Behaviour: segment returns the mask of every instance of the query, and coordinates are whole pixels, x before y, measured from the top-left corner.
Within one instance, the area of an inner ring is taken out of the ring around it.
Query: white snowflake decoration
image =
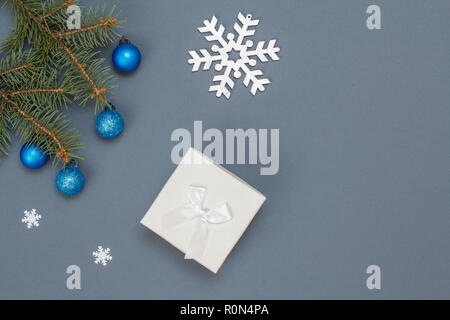
[[[92,253],[95,258],[95,264],[99,264],[99,263],[106,267],[107,264],[109,263],[107,262],[112,260],[112,256],[110,254],[110,249],[108,248],[104,249],[102,246],[98,246],[97,251],[95,251]]]
[[[41,215],[37,213],[36,209],[33,209],[30,211],[25,210],[24,213],[24,217],[21,221],[24,223],[26,223],[28,229],[32,228],[33,227],[38,227],[39,225],[39,221],[42,217]]]
[[[223,36],[225,29],[223,25],[216,29],[218,19],[214,15],[210,21],[204,20],[204,26],[198,28],[199,32],[210,34],[205,36],[205,39],[210,42],[214,41],[217,43],[211,46],[212,55],[207,49],[200,49],[200,55],[195,51],[188,51],[192,58],[187,61],[193,65],[192,72],[198,71],[203,62],[203,70],[209,70],[214,61],[215,65],[215,70],[220,71],[226,68],[221,75],[214,76],[213,81],[219,83],[209,87],[209,91],[216,92],[216,96],[220,98],[223,94],[229,100],[231,93],[227,86],[231,89],[234,87],[234,82],[230,75],[233,70],[233,76],[237,79],[241,77],[243,72],[245,75],[243,82],[247,88],[251,82],[252,84],[250,91],[254,96],[258,91],[264,91],[266,85],[270,83],[270,79],[257,77],[263,75],[262,70],[253,70],[249,67],[255,67],[257,63],[256,57],[262,62],[267,62],[269,56],[274,62],[279,60],[277,53],[281,49],[275,46],[276,40],[270,40],[265,48],[265,41],[259,41],[255,49],[251,49],[253,46],[253,40],[247,40],[244,42],[245,37],[253,36],[256,30],[248,28],[258,26],[259,20],[252,20],[252,15],[245,16],[239,12],[238,19],[242,25],[241,27],[237,21],[234,25],[234,29],[237,34],[237,41],[234,33],[228,33],[225,40]],[[237,52],[240,57],[235,61],[230,58],[230,53],[233,51]]]

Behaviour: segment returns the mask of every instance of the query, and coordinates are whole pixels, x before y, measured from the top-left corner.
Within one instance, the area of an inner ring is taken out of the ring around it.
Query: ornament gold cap
[[[68,163],[68,166],[71,166],[77,168],[78,166],[78,165],[75,159],[71,158]]]
[[[130,43],[130,41],[124,36],[122,36],[119,42],[119,45],[126,43]]]
[[[104,110],[106,111],[107,110],[116,110],[116,108],[112,103],[108,101],[106,105],[105,106]]]

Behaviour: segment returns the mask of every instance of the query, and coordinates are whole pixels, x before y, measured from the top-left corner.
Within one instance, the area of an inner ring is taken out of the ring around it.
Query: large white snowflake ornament
[[[112,260],[112,256],[110,254],[110,249],[108,248],[104,249],[102,246],[98,246],[97,250],[92,253],[95,258],[95,261],[94,259],[95,264],[101,264],[104,266],[105,266],[109,263],[108,262]]]
[[[24,213],[24,217],[21,221],[24,223],[26,223],[28,229],[32,228],[33,227],[38,227],[39,225],[39,221],[42,217],[41,215],[37,213],[36,209],[33,209],[30,211],[25,210]]]
[[[239,12],[238,19],[241,25],[237,21],[233,27],[237,34],[228,33],[225,40],[223,36],[225,29],[222,24],[216,29],[218,20],[214,15],[210,21],[204,20],[204,26],[198,28],[199,32],[205,35],[205,40],[216,43],[211,46],[212,55],[207,49],[199,49],[200,54],[195,51],[189,51],[191,58],[187,62],[193,65],[192,72],[198,71],[203,62],[203,70],[209,70],[213,62],[215,70],[220,71],[224,70],[222,74],[214,76],[213,82],[219,82],[210,86],[209,91],[216,92],[217,97],[225,96],[228,100],[231,94],[230,89],[234,88],[234,82],[230,75],[232,71],[235,79],[241,78],[243,72],[245,75],[243,83],[247,88],[252,83],[250,90],[254,96],[258,91],[264,91],[266,85],[270,83],[269,79],[261,77],[263,73],[260,69],[253,70],[250,68],[256,66],[257,62],[256,57],[262,62],[268,62],[269,58],[275,61],[279,60],[277,53],[281,49],[275,46],[276,40],[270,40],[265,48],[265,41],[259,41],[255,48],[252,49],[253,45],[253,41],[248,39],[244,42],[245,38],[255,35],[255,29],[248,28],[258,26],[259,20],[252,20],[252,15],[249,14],[245,16]],[[233,51],[239,56],[236,60],[232,58]]]

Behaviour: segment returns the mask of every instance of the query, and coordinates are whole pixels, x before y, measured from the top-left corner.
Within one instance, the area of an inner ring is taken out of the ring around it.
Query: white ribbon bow
[[[189,189],[189,195],[190,203],[169,212],[162,217],[162,225],[163,231],[197,218],[199,220],[190,240],[188,247],[185,254],[185,259],[193,259],[201,257],[205,249],[209,232],[209,224],[218,224],[227,222],[231,220],[232,216],[227,204],[225,203],[213,209],[209,209],[203,208],[203,202],[205,197],[206,189],[202,187],[190,186]]]

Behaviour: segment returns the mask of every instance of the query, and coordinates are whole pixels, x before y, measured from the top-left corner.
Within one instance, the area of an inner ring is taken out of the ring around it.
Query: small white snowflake
[[[95,258],[95,264],[99,264],[99,263],[105,266],[109,263],[107,262],[112,260],[112,256],[110,254],[110,248],[108,248],[104,249],[102,246],[98,246],[98,249],[92,253]]]
[[[270,79],[262,78],[263,72],[258,69],[254,70],[250,67],[255,67],[257,63],[256,57],[262,62],[268,62],[269,58],[274,61],[280,60],[277,53],[281,50],[275,46],[276,40],[270,40],[265,47],[265,41],[259,41],[253,50],[254,44],[252,40],[248,40],[244,41],[246,37],[254,36],[255,30],[250,27],[255,27],[259,24],[259,20],[255,19],[249,14],[245,16],[239,12],[238,17],[240,24],[236,22],[233,27],[237,34],[228,33],[225,40],[224,35],[225,28],[222,24],[217,28],[217,19],[214,15],[210,21],[204,20],[204,26],[198,28],[199,32],[205,35],[205,40],[216,43],[211,46],[212,55],[207,49],[200,49],[198,54],[196,51],[189,51],[191,58],[187,62],[193,65],[192,72],[198,71],[203,63],[203,70],[209,70],[213,62],[215,70],[219,72],[223,70],[222,74],[214,76],[213,82],[219,82],[209,87],[209,91],[215,91],[217,97],[225,96],[229,100],[234,83],[231,74],[237,79],[245,74],[243,84],[247,87],[252,84],[250,90],[253,95],[258,91],[264,91],[266,85],[270,83]],[[238,57],[235,59],[232,58],[233,51]]]
[[[24,223],[26,223],[28,229],[32,228],[33,227],[38,227],[39,225],[39,221],[42,217],[41,215],[37,213],[36,209],[33,209],[30,211],[25,210],[24,213],[24,217],[21,221]]]

